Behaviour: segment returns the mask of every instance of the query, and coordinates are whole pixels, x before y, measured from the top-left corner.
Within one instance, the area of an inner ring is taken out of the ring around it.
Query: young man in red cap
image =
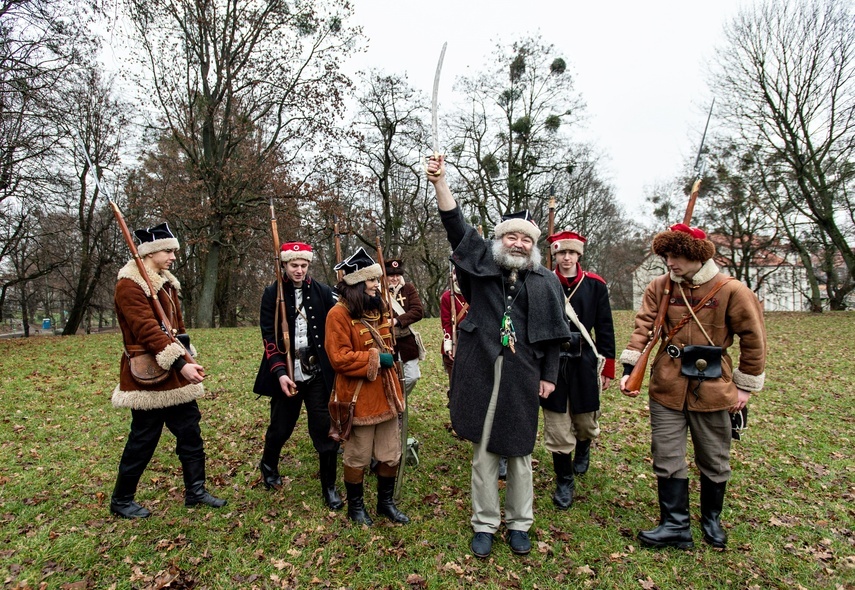
[[[715,247],[702,230],[678,224],[655,236],[652,249],[666,264],[668,272],[652,281],[646,289],[629,343],[620,358],[625,370],[619,386],[623,394],[634,397],[640,392],[626,389],[629,375],[646,346],[655,346],[650,337],[662,298],[668,298],[661,346],[650,364],[649,402],[652,437],[651,448],[654,472],[657,477],[660,514],[659,526],[639,533],[638,538],[645,546],[693,548],[690,524],[687,448],[687,429],[692,436],[696,464],[700,472],[701,520],[704,541],[718,548],[726,547],[727,537],[720,520],[727,482],[731,475],[729,459],[732,434],[731,414],[741,412],[746,406],[752,393],[762,389],[765,377],[766,335],[762,310],[755,294],[740,282],[722,274],[713,260]],[[739,335],[739,363],[735,368],[727,350]]]
[[[120,369],[120,381],[112,395],[112,406],[131,409],[131,427],[119,466],[117,479],[110,503],[110,512],[124,518],[147,518],[151,512],[134,501],[138,482],[152,457],[165,426],[176,436],[175,451],[181,461],[185,488],[185,506],[190,507],[202,504],[217,508],[224,506],[226,501],[212,496],[206,489],[205,451],[200,426],[201,414],[196,400],[204,395],[204,368],[199,364],[185,360],[185,350],[195,357],[195,348],[191,346],[185,328],[179,300],[180,283],[170,271],[180,244],[166,223],[146,229],[134,232],[140,242],[138,250],[153,290],[178,341],[169,337],[149,298],[149,287],[135,260],[129,261],[119,272],[115,292],[115,307],[124,345]],[[132,371],[131,359],[147,353],[153,355],[157,365],[166,372],[158,383],[147,382]]]
[[[494,538],[501,524],[501,510],[498,486],[499,463],[502,455],[508,456],[507,484],[505,490],[505,522],[508,544],[512,552],[523,555],[531,551],[531,543],[528,532],[533,523],[533,487],[531,455],[537,439],[540,399],[550,396],[558,379],[559,344],[571,335],[563,311],[563,296],[558,278],[541,264],[536,244],[541,232],[527,211],[507,215],[494,227],[494,239],[484,240],[473,227],[467,224],[448,186],[441,158],[427,163],[428,180],[434,184],[440,217],[453,251],[452,258],[462,293],[470,305],[467,317],[459,326],[460,339],[454,366],[449,409],[454,430],[473,445],[471,495],[473,536],[470,547],[476,557],[485,558],[490,555]]]
[[[284,274],[283,289],[294,370],[294,381],[287,376],[286,357],[280,325],[277,285],[273,283],[265,289],[261,302],[260,322],[264,351],[254,387],[255,394],[270,396],[270,423],[266,432],[263,454],[259,465],[263,485],[269,489],[278,489],[282,484],[279,468],[280,452],[293,431],[305,403],[310,437],[319,456],[319,468],[322,496],[328,508],[336,511],[344,506],[336,485],[338,443],[328,438],[330,422],[328,403],[335,376],[325,350],[325,330],[327,314],[337,301],[330,287],[308,276],[313,251],[310,245],[299,242],[288,242],[281,245],[280,258]]]
[[[584,474],[589,467],[591,441],[599,435],[600,392],[608,388],[615,374],[615,337],[608,291],[605,281],[596,274],[582,269],[579,260],[583,253],[586,238],[574,232],[564,231],[547,237],[556,266],[555,273],[563,287],[565,299],[565,312],[571,333],[571,339],[561,344],[559,379],[554,392],[547,398],[540,400],[543,409],[545,446],[552,454],[556,480],[556,488],[551,500],[558,509],[565,510],[572,506],[575,487],[574,474]],[[590,334],[594,330],[595,343]]]

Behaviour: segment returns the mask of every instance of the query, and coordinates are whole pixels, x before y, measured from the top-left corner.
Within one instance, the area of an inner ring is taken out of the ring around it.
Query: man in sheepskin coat
[[[471,497],[473,511],[471,522],[474,534],[470,547],[475,557],[484,558],[490,555],[494,537],[502,523],[498,487],[499,465],[502,454],[508,457],[505,514],[508,544],[512,552],[522,555],[530,552],[531,544],[528,532],[533,522],[533,488],[531,455],[536,441],[540,408],[539,399],[549,397],[558,379],[560,342],[571,337],[564,313],[562,288],[555,274],[540,264],[537,246],[540,230],[526,211],[508,215],[494,228],[494,239],[484,240],[473,227],[466,224],[445,179],[442,157],[428,161],[428,179],[434,184],[440,216],[453,251],[452,258],[462,294],[470,306],[467,316],[459,325],[459,342],[454,365],[449,407],[454,431],[473,444]]]
[[[720,520],[727,482],[732,474],[729,461],[732,433],[731,415],[745,409],[752,393],[762,390],[765,376],[766,334],[762,310],[756,295],[743,284],[721,273],[714,261],[715,247],[702,230],[677,223],[654,237],[652,248],[665,262],[669,272],[651,281],[646,290],[629,343],[620,358],[625,370],[619,386],[624,395],[635,397],[640,392],[627,390],[627,381],[645,346],[658,344],[649,340],[662,297],[669,297],[663,332],[664,340],[651,364],[649,391],[653,468],[657,479],[660,514],[660,526],[639,533],[638,538],[645,545],[653,547],[668,546],[687,549],[694,545],[690,528],[688,468],[686,458],[688,429],[693,441],[695,461],[700,472],[701,523],[704,541],[717,548],[726,547],[727,537]],[[701,379],[692,376],[693,368],[705,373],[720,361],[720,376]],[[689,345],[708,347],[702,361],[683,362],[693,358]],[[739,335],[739,364],[735,367],[727,350]]]
[[[120,270],[114,296],[115,307],[124,345],[120,368],[120,381],[112,395],[112,406],[131,409],[131,428],[119,466],[117,479],[110,503],[111,512],[123,518],[146,518],[151,513],[134,501],[137,485],[156,448],[164,425],[174,434],[177,440],[176,452],[182,464],[185,487],[185,506],[190,507],[201,504],[219,508],[227,502],[214,497],[205,489],[205,452],[199,424],[201,416],[196,400],[203,396],[204,369],[198,363],[185,361],[185,347],[167,334],[153,307],[149,288],[135,260],[131,260]],[[179,301],[180,283],[169,271],[180,244],[165,222],[146,230],[138,230],[134,233],[140,242],[138,250],[153,290],[176,337],[185,338],[189,347]],[[152,354],[158,368],[165,372],[163,380],[153,384],[139,382],[132,373],[129,358]],[[190,346],[190,351],[195,357],[195,350]]]

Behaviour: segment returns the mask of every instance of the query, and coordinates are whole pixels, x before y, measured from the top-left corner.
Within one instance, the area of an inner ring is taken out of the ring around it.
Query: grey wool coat
[[[539,384],[541,380],[556,383],[559,365],[559,344],[571,335],[564,316],[562,288],[554,273],[541,266],[529,271],[520,271],[514,292],[506,282],[509,274],[498,266],[492,255],[492,241],[481,238],[474,228],[465,223],[460,208],[449,211],[441,211],[440,216],[453,250],[451,260],[455,265],[462,294],[470,304],[469,314],[459,325],[459,341],[452,375],[449,407],[454,430],[464,439],[480,443],[494,381],[494,365],[499,355],[504,355],[496,410],[487,450],[492,453],[510,456],[524,456],[532,453],[536,441],[539,412]],[[507,296],[514,297],[511,314],[517,336],[516,353],[502,346],[500,330],[502,318],[508,304]]]

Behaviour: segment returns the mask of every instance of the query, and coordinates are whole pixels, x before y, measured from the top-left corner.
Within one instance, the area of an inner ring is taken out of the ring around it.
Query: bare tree
[[[336,137],[332,125],[349,82],[339,71],[340,58],[352,47],[358,33],[344,24],[352,9],[345,0],[244,2],[236,0],[130,0],[129,13],[142,49],[142,62],[151,85],[159,116],[180,154],[190,185],[180,196],[189,207],[181,214],[197,241],[196,252],[201,262],[195,312],[196,324],[203,327],[213,326],[216,295],[225,291],[220,283],[224,252],[233,246],[230,226],[247,208],[264,206],[258,188],[267,182],[262,173],[276,156],[276,163],[298,169],[301,159],[309,160],[313,151],[324,151],[324,141]]]
[[[726,44],[717,53],[717,62],[711,70],[711,84],[720,99],[720,112],[739,134],[746,145],[756,147],[758,160],[763,162],[767,179],[789,200],[793,210],[811,220],[827,239],[830,259],[840,259],[847,275],[835,284],[831,308],[845,306],[846,287],[855,276],[855,251],[852,247],[855,232],[850,194],[855,173],[855,29],[851,5],[833,0],[766,0],[743,10],[725,29]]]
[[[461,81],[456,85],[466,96],[467,106],[456,113],[449,124],[452,137],[449,160],[462,178],[455,192],[465,206],[475,211],[489,231],[502,214],[525,208],[535,209],[542,204],[544,210],[550,186],[558,184],[558,178],[572,170],[575,164],[569,146],[568,128],[579,121],[584,105],[575,88],[574,80],[564,59],[556,55],[556,49],[537,38],[524,38],[507,46],[497,45],[494,61],[486,71]]]

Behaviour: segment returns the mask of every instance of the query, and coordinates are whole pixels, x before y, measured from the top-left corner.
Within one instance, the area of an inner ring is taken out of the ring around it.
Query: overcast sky
[[[507,45],[521,34],[541,34],[544,42],[553,44],[576,76],[577,87],[587,104],[586,138],[593,141],[607,157],[606,170],[615,185],[618,198],[630,213],[641,212],[645,188],[669,180],[681,172],[685,159],[695,157],[712,95],[705,82],[706,61],[713,59],[716,46],[722,43],[722,25],[734,17],[743,1],[729,0],[698,2],[687,0],[614,1],[508,0],[436,0],[424,3],[406,0],[354,0],[356,23],[362,25],[370,44],[367,52],[350,60],[347,71],[371,67],[390,74],[407,72],[410,83],[430,96],[438,56],[443,42],[448,41],[440,88],[440,103],[454,102],[452,84],[459,75],[483,70],[497,41]]]

